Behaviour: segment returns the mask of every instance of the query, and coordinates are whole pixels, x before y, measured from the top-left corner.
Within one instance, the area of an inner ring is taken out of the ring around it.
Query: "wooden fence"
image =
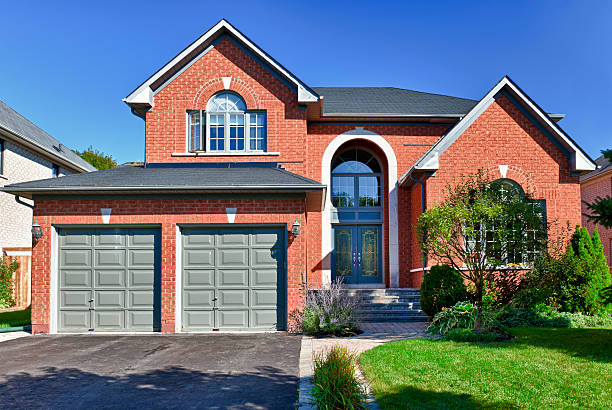
[[[14,248],[3,248],[3,257],[15,259],[19,262],[19,267],[14,276],[15,285],[14,292],[16,303],[16,307],[28,307],[31,302],[31,262],[32,256],[31,248],[21,247],[16,247]]]

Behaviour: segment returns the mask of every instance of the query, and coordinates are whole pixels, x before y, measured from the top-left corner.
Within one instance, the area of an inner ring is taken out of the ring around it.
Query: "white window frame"
[[[263,153],[267,152],[267,116],[265,111],[261,110],[254,110],[226,112],[210,112],[203,110],[189,110],[186,114],[187,147],[189,152],[202,152],[223,154],[240,153]],[[244,119],[244,149],[240,150],[230,150],[230,129],[229,124],[231,115],[242,115]],[[211,122],[210,115],[222,115],[224,119],[224,150],[212,150],[210,146],[210,128]],[[250,149],[251,140],[250,136],[251,122],[251,114],[263,115],[263,149]],[[191,114],[195,112],[200,112],[200,144],[205,149],[194,149],[191,145]],[[205,123],[205,129],[201,126]]]

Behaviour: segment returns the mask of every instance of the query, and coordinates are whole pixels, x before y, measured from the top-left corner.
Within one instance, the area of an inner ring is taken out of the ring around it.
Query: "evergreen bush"
[[[430,271],[425,273],[421,287],[420,292],[421,297],[420,301],[423,312],[431,318],[432,318],[445,307],[450,307],[454,305],[458,302],[467,299],[467,293],[463,278],[456,270],[447,265],[437,265],[432,267]]]

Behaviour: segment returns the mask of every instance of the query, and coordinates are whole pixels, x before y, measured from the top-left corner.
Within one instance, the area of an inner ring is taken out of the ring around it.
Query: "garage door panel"
[[[112,331],[121,330],[125,328],[125,312],[121,310],[114,310],[104,311],[100,310],[94,312],[94,328],[97,330],[108,331]]]
[[[154,229],[120,228],[84,228],[75,230],[62,228],[59,233],[59,259],[60,263],[59,276],[59,331],[149,331],[160,329],[160,292],[161,280],[159,268],[159,250],[154,248],[159,245],[159,231]]]
[[[277,303],[277,289],[252,289],[251,292],[251,306],[255,308],[264,307],[272,308],[276,307]]]
[[[72,230],[70,231],[64,231],[60,237],[59,244],[61,248],[70,247],[82,247],[91,248],[91,238],[92,240],[91,232],[87,230]]]
[[[269,266],[275,267],[281,262],[283,255],[282,250],[277,248],[271,249],[252,249],[251,251],[253,263],[254,267]]]
[[[217,269],[217,278],[216,282],[217,286],[224,287],[249,287],[249,269]]]
[[[260,247],[262,246],[267,248],[276,247],[281,247],[282,244],[280,242],[281,236],[277,231],[269,230],[271,231],[254,232],[252,236],[252,245],[255,247]]]
[[[214,290],[210,290],[185,290],[184,295],[184,299],[183,303],[185,308],[214,308],[213,298],[214,300]]]
[[[219,289],[217,292],[218,296],[217,305],[219,308],[236,307],[240,308],[249,306],[249,291],[246,289]]]
[[[59,321],[59,327],[66,330],[71,331],[88,331],[91,327],[91,315],[89,310],[70,310],[60,312]]]
[[[125,247],[126,241],[125,235],[123,234],[121,230],[109,230],[111,231],[100,230],[94,237],[94,246],[99,247]]]
[[[60,267],[63,268],[65,267],[74,268],[80,267],[85,268],[91,268],[91,249],[64,249],[60,251]]]
[[[146,250],[148,249],[129,249],[128,252],[129,256],[128,261],[128,267],[132,268],[143,267],[149,267],[154,265],[155,257],[155,253],[156,253],[154,249]]]
[[[134,331],[150,331],[154,330],[154,313],[151,309],[147,311],[127,311],[127,327]]]
[[[123,249],[94,249],[95,261],[95,267],[114,267],[123,268],[125,265],[125,255],[126,251]]]
[[[194,287],[213,287],[215,283],[215,270],[205,270],[187,269],[183,271],[183,276],[184,284],[185,288]]]
[[[276,309],[259,309],[254,311],[253,310],[251,327],[257,328],[270,329],[275,329],[277,324],[277,313]]]
[[[107,270],[94,270],[95,286],[98,287],[106,288],[110,287],[115,288],[124,288],[126,284],[125,281],[126,272],[122,269],[111,269]]]
[[[215,252],[214,249],[191,249],[185,251],[185,267],[214,267],[214,256]]]
[[[128,286],[131,288],[153,288],[155,285],[155,270],[146,270],[142,269],[136,270],[130,269],[132,270],[128,270]]]
[[[121,291],[112,290],[110,291],[96,291],[94,301],[96,309],[101,308],[101,309],[114,308],[125,308],[125,291],[121,290]]]
[[[128,247],[149,248],[154,248],[156,244],[156,240],[157,236],[156,231],[152,230],[148,231],[139,231],[131,230],[128,239]]]
[[[251,285],[261,287],[276,287],[278,282],[278,271],[275,269],[252,269],[251,278]]]
[[[154,290],[129,290],[128,293],[128,309],[144,309],[152,307],[154,302]]]
[[[61,280],[60,285],[63,288],[91,288],[92,284],[92,279],[91,281],[92,274],[92,270],[73,270],[63,269],[60,276]]]
[[[183,328],[191,330],[210,330],[215,326],[214,321],[214,317],[212,309],[207,311],[192,311],[184,312],[183,319]]]
[[[243,329],[249,327],[249,323],[248,319],[249,315],[248,309],[242,310],[224,310],[226,311],[218,310],[218,328],[239,328]]]
[[[208,230],[204,231],[200,230],[196,230],[185,233],[182,237],[183,243],[183,248],[188,248],[192,246],[199,247],[208,247],[213,248],[215,245],[214,240],[215,236],[214,233]]]
[[[218,249],[218,267],[248,267],[249,264],[248,259],[248,249]]]
[[[65,291],[65,290],[60,292],[60,302],[59,304],[60,308],[84,308],[89,309],[90,306],[91,292],[90,290],[73,290]]]
[[[217,241],[216,245],[220,248],[231,247],[245,247],[249,245],[249,234],[247,233],[232,231],[219,233],[217,237]]]

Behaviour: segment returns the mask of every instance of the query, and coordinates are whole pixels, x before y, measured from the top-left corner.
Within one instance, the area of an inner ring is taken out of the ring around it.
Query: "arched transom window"
[[[342,152],[334,157],[331,164],[332,172],[332,194],[331,192],[332,205],[337,208],[369,208],[382,206],[381,185],[381,168],[377,159],[370,153],[361,149],[353,148]]]
[[[266,113],[262,111],[247,110],[245,102],[238,94],[231,92],[221,92],[213,96],[208,102],[205,111],[188,111],[189,122],[188,131],[190,151],[204,151],[216,153],[249,152],[261,152],[266,150]]]

